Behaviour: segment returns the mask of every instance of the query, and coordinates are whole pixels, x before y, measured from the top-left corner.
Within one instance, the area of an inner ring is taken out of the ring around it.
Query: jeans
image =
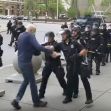
[[[33,103],[36,104],[38,102],[39,102],[38,92],[36,83],[34,74],[32,64],[30,63],[19,63],[19,66],[23,76],[24,80],[20,87],[19,91],[17,95],[16,99],[20,101],[22,98],[28,85],[29,83],[30,85],[30,87],[32,98]]]

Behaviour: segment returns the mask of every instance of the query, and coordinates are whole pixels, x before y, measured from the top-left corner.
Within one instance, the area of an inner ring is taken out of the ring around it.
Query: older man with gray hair
[[[20,35],[18,39],[18,64],[22,73],[24,79],[23,83],[22,83],[18,93],[16,97],[17,98],[13,100],[12,103],[11,103],[14,108],[19,110],[20,108],[21,110],[21,105],[20,107],[19,103],[22,98],[24,94],[28,84],[30,84],[31,93],[32,97],[33,105],[35,107],[45,107],[47,104],[47,102],[40,101],[39,96],[38,98],[38,93],[37,86],[35,80],[34,71],[33,73],[33,68],[31,60],[32,60],[32,56],[36,53],[36,55],[39,55],[42,50],[43,52],[51,54],[53,58],[54,57],[55,58],[59,56],[59,54],[55,52],[52,52],[51,50],[44,47],[40,45],[36,39],[35,35],[36,31],[36,26],[32,24],[29,24],[27,27],[26,32],[25,32],[21,34]]]

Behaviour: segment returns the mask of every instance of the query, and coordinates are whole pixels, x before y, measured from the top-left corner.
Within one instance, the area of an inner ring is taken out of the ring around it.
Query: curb
[[[0,30],[0,33],[8,31],[5,29],[4,30]]]

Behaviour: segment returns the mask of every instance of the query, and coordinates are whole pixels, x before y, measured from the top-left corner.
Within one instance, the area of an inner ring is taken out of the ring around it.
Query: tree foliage
[[[25,0],[25,8],[26,12],[32,11],[33,15],[38,13],[39,11],[39,14],[44,15],[45,15],[46,11],[48,12],[48,16],[49,14],[53,19],[57,14],[57,0],[46,0],[48,1],[44,0],[41,2],[36,1],[38,0]],[[59,13],[61,13],[65,11],[65,9],[61,1],[62,0],[59,0],[59,4],[58,7]]]
[[[101,5],[104,6],[109,6],[110,3],[111,5],[111,0],[102,0]]]

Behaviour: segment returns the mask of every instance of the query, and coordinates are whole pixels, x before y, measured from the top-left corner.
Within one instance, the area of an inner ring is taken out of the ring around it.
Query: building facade
[[[0,0],[0,14],[7,15],[22,15],[23,13],[24,8],[24,4],[23,0]]]

